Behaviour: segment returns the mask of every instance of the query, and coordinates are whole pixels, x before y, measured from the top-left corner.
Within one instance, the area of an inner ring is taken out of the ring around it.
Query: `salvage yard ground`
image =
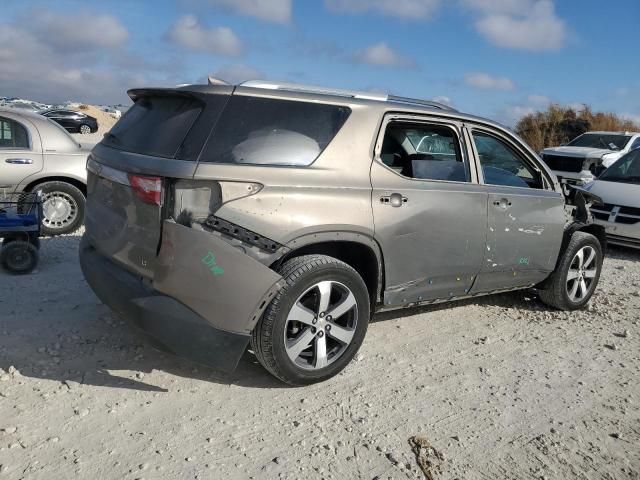
[[[412,450],[431,444],[433,456],[423,448],[418,458],[437,479],[489,479],[636,479],[640,478],[640,313],[640,252],[613,248],[605,261],[601,285],[588,309],[571,314],[547,310],[530,291],[376,316],[358,358],[342,374],[325,383],[305,388],[288,388],[274,380],[247,352],[236,372],[229,377],[156,351],[98,301],[82,278],[77,259],[79,235],[42,240],[40,269],[31,275],[16,278],[0,272],[0,474],[0,479],[118,478],[334,478],[425,478]]]

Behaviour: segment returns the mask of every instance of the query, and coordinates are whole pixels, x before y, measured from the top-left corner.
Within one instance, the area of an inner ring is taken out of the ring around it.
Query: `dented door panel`
[[[246,333],[250,332],[271,299],[281,285],[282,277],[275,272],[213,234],[209,232],[183,226],[166,219],[163,224],[162,243],[155,267],[153,285],[154,289],[181,302],[219,329],[231,332]]]
[[[542,281],[555,267],[562,241],[565,221],[564,212],[564,200],[560,194],[550,191],[493,186],[487,186],[489,191],[488,200],[488,223],[487,240],[483,265],[474,289],[474,293],[490,291],[496,289],[530,285]]]
[[[371,176],[373,187],[373,197],[372,202],[376,228],[375,237],[382,247],[385,260],[385,305],[390,306],[466,295],[471,287],[480,268],[486,238],[487,206],[487,194],[479,185],[470,183],[436,182],[413,180],[401,177],[375,161],[372,167]],[[408,200],[397,208],[380,200],[394,193],[400,193]]]

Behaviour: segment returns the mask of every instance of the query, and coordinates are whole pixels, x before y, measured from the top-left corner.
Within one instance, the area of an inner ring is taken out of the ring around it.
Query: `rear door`
[[[12,190],[27,177],[40,171],[43,167],[43,160],[39,135],[33,124],[0,115],[0,188]]]
[[[392,115],[385,119],[377,145],[371,170],[372,200],[376,239],[382,247],[385,263],[385,304],[390,306],[467,295],[481,266],[486,238],[487,212],[487,192],[478,182],[475,168],[470,159],[460,123],[438,118]]]
[[[91,244],[101,253],[141,276],[152,278],[160,245],[162,222],[169,214],[167,196],[176,180],[193,178],[200,151],[228,97],[222,88],[221,94],[204,96],[169,90],[146,90],[132,93],[136,102],[93,151],[88,162],[87,205],[85,223],[87,236]]]
[[[516,142],[496,130],[480,126],[469,126],[469,134],[477,161],[480,180],[487,194],[488,221],[487,240],[481,270],[473,289],[474,293],[531,285],[543,280],[554,269],[562,241],[565,221],[564,212],[564,198],[562,193],[554,191],[551,181],[546,176],[537,160]]]

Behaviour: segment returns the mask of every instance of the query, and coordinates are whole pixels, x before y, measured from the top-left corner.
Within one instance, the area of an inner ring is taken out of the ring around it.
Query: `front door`
[[[460,124],[435,118],[394,115],[386,118],[377,145],[371,171],[372,199],[376,239],[382,247],[385,267],[385,281],[384,304],[390,306],[463,296],[468,293],[481,266],[486,238],[487,212],[487,192],[478,184],[475,166],[470,162]]]
[[[11,118],[0,116],[0,189],[12,192],[16,186],[29,176],[40,171],[44,165],[39,145],[39,138],[31,138],[28,126]],[[35,128],[31,127],[35,134]]]
[[[482,127],[471,127],[469,132],[480,167],[479,172],[480,179],[488,195],[488,219],[487,240],[482,268],[472,293],[489,292],[495,290],[532,285],[544,280],[554,269],[562,241],[565,221],[563,194],[554,191],[550,181],[546,181],[537,161],[510,140],[498,132]]]

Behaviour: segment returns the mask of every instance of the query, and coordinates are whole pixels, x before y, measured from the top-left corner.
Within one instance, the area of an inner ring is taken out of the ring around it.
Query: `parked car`
[[[615,132],[593,131],[579,136],[565,146],[546,148],[541,153],[542,158],[558,177],[559,181],[564,184],[583,186],[594,180],[599,174],[628,152],[640,146],[640,133],[628,132]]]
[[[605,204],[592,207],[592,211],[597,223],[603,225],[606,229],[607,236],[610,243],[631,247],[640,248],[640,149],[636,149],[622,157],[597,178],[598,179],[588,186],[588,190],[602,198]]]
[[[55,235],[73,232],[82,224],[84,215],[86,184],[86,162],[89,151],[83,149],[60,125],[41,115],[9,109],[0,108],[0,190],[10,193],[17,192],[42,192],[42,205],[43,215],[42,233],[46,235]]]
[[[307,384],[327,379],[342,370],[360,348],[373,312],[535,287],[546,304],[569,311],[587,304],[598,283],[605,245],[604,228],[590,223],[586,208],[579,209],[582,220],[566,221],[564,198],[555,176],[523,141],[501,125],[433,102],[383,95],[253,81],[235,86],[214,83],[171,89],[139,89],[128,92],[135,103],[91,153],[88,164],[86,231],[79,252],[85,278],[101,300],[173,352],[225,371],[233,370],[249,343],[255,356],[269,372],[289,384]]]
[[[43,115],[59,124],[68,131],[74,133],[88,134],[97,132],[98,128],[98,124],[97,119],[93,117],[78,111],[59,109],[53,109],[40,112]]]

